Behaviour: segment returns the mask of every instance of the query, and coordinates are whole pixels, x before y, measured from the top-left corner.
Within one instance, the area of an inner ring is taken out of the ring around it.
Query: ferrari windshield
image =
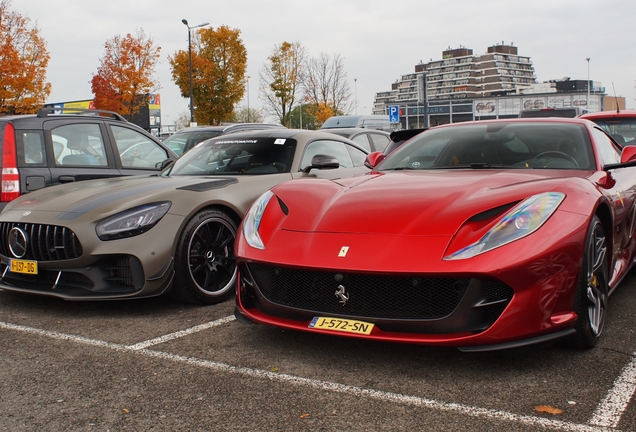
[[[379,171],[392,170],[446,169],[475,168],[562,169],[594,169],[594,158],[587,130],[583,125],[548,122],[485,122],[480,124],[455,125],[426,131],[392,153],[378,167]]]
[[[165,176],[198,175],[260,175],[290,172],[297,141],[292,139],[278,138],[261,138],[255,137],[247,139],[218,138],[203,143],[186,153],[180,158],[168,169],[161,174]]]

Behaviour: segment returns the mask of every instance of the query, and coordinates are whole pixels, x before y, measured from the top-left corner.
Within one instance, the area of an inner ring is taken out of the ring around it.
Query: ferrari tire
[[[231,297],[235,291],[235,284],[237,277],[237,266],[234,251],[234,246],[237,230],[237,225],[233,219],[223,212],[215,210],[204,210],[195,215],[186,225],[178,241],[175,259],[175,276],[170,293],[171,297],[182,302],[196,304],[213,304],[221,302]]]
[[[578,317],[575,325],[576,335],[570,339],[571,345],[580,348],[591,348],[595,346],[601,335],[606,319],[608,300],[608,282],[607,239],[600,219],[595,215],[589,227],[586,241],[583,261],[574,302],[574,311]]]

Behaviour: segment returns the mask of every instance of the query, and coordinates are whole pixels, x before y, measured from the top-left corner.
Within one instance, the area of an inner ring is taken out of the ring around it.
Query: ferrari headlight
[[[520,239],[531,234],[540,228],[556,210],[565,198],[565,194],[557,192],[549,192],[535,195],[525,200],[513,208],[491,229],[478,241],[454,253],[444,257],[444,260],[450,260],[467,259]]]
[[[251,247],[259,249],[264,249],[264,245],[259,235],[258,231],[263,214],[270,200],[275,195],[269,190],[261,195],[253,204],[244,218],[242,227],[245,240]]]
[[[96,232],[99,238],[104,241],[130,237],[144,233],[153,227],[168,211],[171,205],[171,202],[157,202],[130,209],[110,217],[99,223],[96,227]]]

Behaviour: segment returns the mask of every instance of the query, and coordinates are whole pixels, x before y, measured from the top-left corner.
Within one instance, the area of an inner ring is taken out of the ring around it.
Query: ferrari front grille
[[[9,251],[9,233],[14,228],[20,228],[25,234],[27,242],[26,253],[22,258],[28,260],[35,260],[41,262],[72,259],[80,257],[83,251],[79,240],[73,231],[68,228],[59,226],[39,224],[11,222],[0,222],[0,254],[6,257],[13,258],[13,254]]]
[[[411,276],[390,276],[354,273],[303,270],[277,267],[263,264],[249,263],[248,267],[257,289],[267,301],[283,307],[306,311],[353,316],[385,319],[430,320],[443,318],[451,314],[456,308],[465,294],[471,279],[449,278],[435,278]],[[486,290],[493,293],[491,300],[502,311],[496,297],[512,297],[510,288],[498,290],[494,289]],[[337,295],[338,290],[343,296]]]

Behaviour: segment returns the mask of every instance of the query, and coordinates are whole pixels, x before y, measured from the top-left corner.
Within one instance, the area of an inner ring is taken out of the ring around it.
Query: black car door
[[[92,119],[81,117],[76,120],[67,118],[53,119],[45,122],[43,126],[44,133],[47,144],[49,157],[49,167],[51,172],[52,184],[58,184],[93,179],[113,177],[122,175],[116,167],[115,157],[109,145],[109,141],[105,134],[104,122],[98,118]]]

